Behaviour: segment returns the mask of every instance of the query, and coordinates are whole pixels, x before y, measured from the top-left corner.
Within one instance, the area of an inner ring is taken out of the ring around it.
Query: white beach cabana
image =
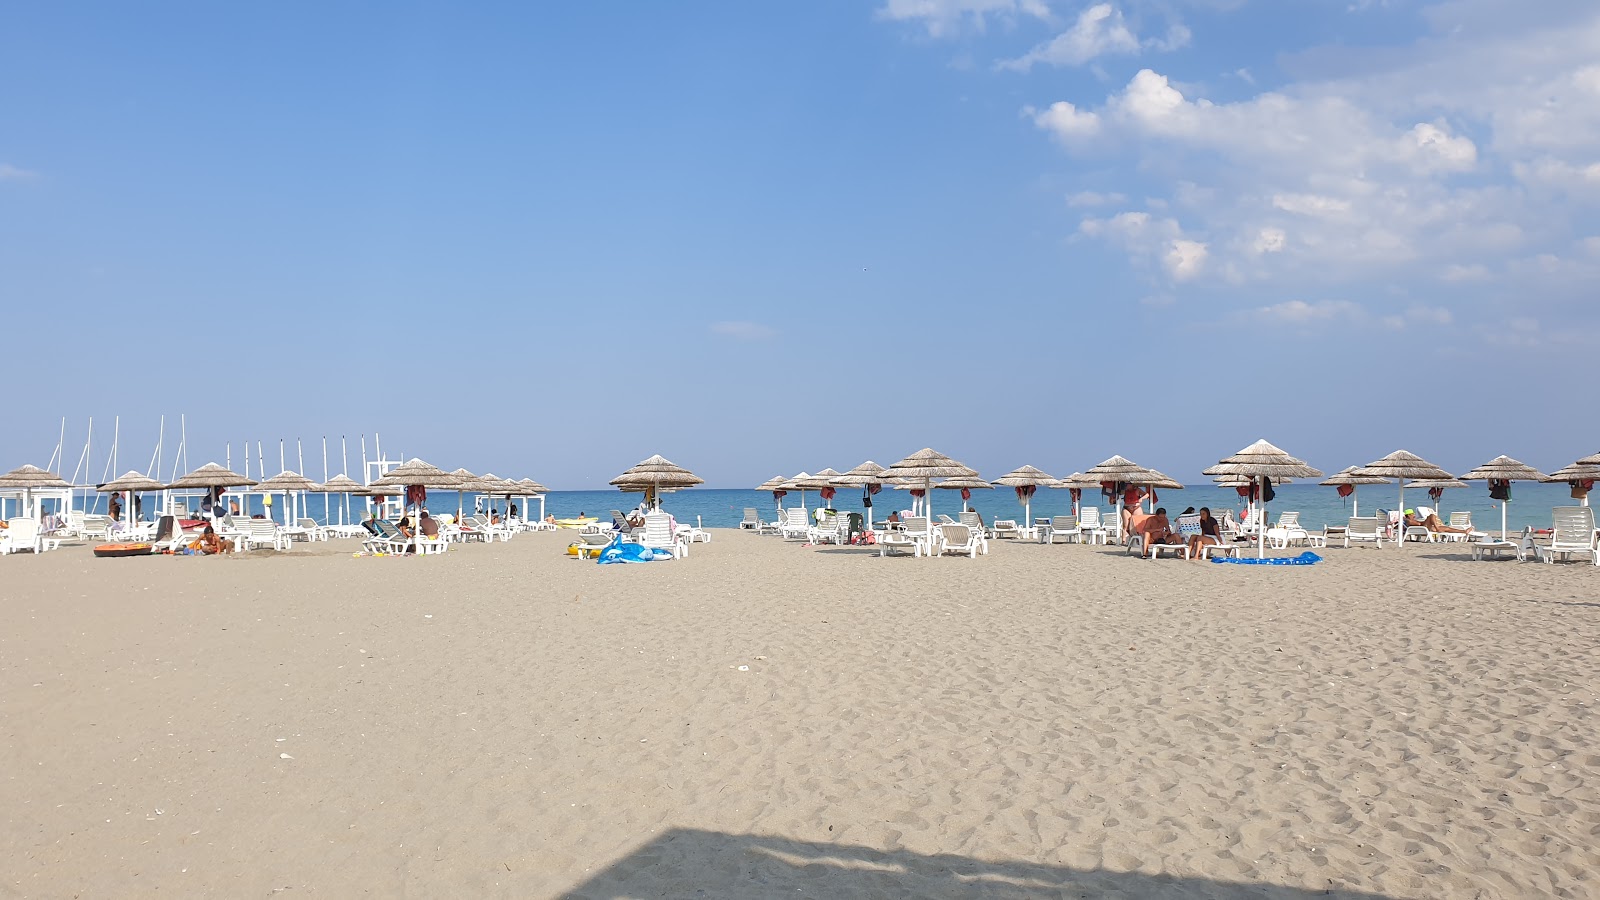
[[[41,499],[54,499],[61,511],[70,509],[73,485],[53,472],[30,464],[18,467],[0,476],[0,493],[13,493],[18,497],[21,517],[39,520],[42,515]]]

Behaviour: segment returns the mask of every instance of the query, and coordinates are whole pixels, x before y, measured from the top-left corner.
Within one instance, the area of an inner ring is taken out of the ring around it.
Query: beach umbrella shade
[[[321,486],[309,478],[289,470],[286,470],[276,475],[257,483],[255,487],[257,492],[267,493],[280,491],[284,493],[286,498],[293,492],[300,491],[317,491]],[[283,512],[285,525],[290,524],[291,512],[286,504]]]
[[[405,505],[415,508],[417,519],[412,521],[420,520],[420,513],[428,489],[458,490],[463,480],[416,457],[391,470],[372,484],[384,488],[397,486],[404,489]]]
[[[1203,474],[1212,475],[1244,476],[1254,479],[1264,501],[1267,479],[1280,481],[1295,478],[1321,478],[1324,473],[1264,440],[1259,440],[1235,454],[1220,460],[1218,464],[1203,470]],[[1258,531],[1258,557],[1265,558],[1265,511],[1263,513]]]
[[[782,498],[787,495],[786,483],[788,479],[783,476],[775,476],[756,486],[755,490],[771,492],[778,510],[782,510]]]
[[[868,460],[832,480],[835,485],[859,487],[863,489],[862,504],[866,514],[865,528],[871,529],[873,498],[889,480],[886,475],[887,469],[871,460]]]
[[[352,493],[359,492],[363,486],[346,475],[341,474],[332,477],[322,484],[320,492],[326,494],[339,494],[345,499],[344,514],[340,517],[343,524],[348,518],[348,496]],[[329,525],[333,517],[328,513]]]
[[[1099,490],[1101,485],[1099,480],[1084,473],[1076,471],[1059,481],[1058,487],[1068,490],[1074,516],[1081,516],[1080,503],[1082,491],[1086,489]]]
[[[459,523],[464,513],[464,494],[469,491],[477,491],[476,484],[481,478],[463,467],[449,473],[460,479],[460,483],[455,490],[458,496],[458,507],[456,521]]]
[[[1444,491],[1448,489],[1469,487],[1464,481],[1453,479],[1428,479],[1411,481],[1406,484],[1406,490],[1415,490],[1420,489],[1428,491],[1430,498],[1435,504],[1434,513],[1439,514],[1439,507]]]
[[[1348,495],[1352,497],[1352,516],[1359,516],[1357,488],[1361,485],[1384,484],[1388,483],[1389,479],[1379,476],[1372,476],[1359,474],[1356,467],[1352,466],[1344,469],[1320,482],[1324,486],[1336,486],[1341,497]]]
[[[1502,521],[1502,541],[1507,537],[1507,506],[1511,499],[1511,481],[1542,481],[1548,478],[1544,474],[1521,462],[1505,455],[1501,455],[1461,476],[1461,481],[1484,480],[1489,482],[1491,497],[1501,501]]]
[[[1408,451],[1401,449],[1364,466],[1357,467],[1354,474],[1383,477],[1396,481],[1399,487],[1399,508],[1403,519],[1405,483],[1407,479],[1418,480],[1446,480],[1454,478],[1450,473]],[[1396,540],[1396,547],[1401,543]]]
[[[163,491],[167,487],[161,482],[136,471],[129,471],[118,478],[97,487],[98,492],[110,494],[122,493],[128,495],[128,509],[135,509],[133,495],[138,493]]]
[[[691,487],[705,482],[688,470],[659,455],[653,455],[625,471],[609,483],[625,492],[644,492],[648,503],[655,508],[659,508],[658,492],[662,489],[673,489]]]
[[[980,477],[959,477],[947,479],[934,485],[934,489],[960,490],[963,501],[963,512],[967,512],[972,490],[992,490],[995,486],[990,482]]]
[[[843,475],[832,468],[825,468],[816,473],[810,474],[802,473],[785,484],[786,489],[797,489],[802,491],[802,504],[804,508],[804,500],[803,491],[815,490],[827,504],[827,508],[832,508],[831,501],[835,494],[836,485],[833,480]]]
[[[1063,484],[1063,482],[1031,465],[1024,465],[995,480],[993,484],[999,486],[1006,486],[1014,488],[1019,501],[1025,505],[1025,528],[1031,528],[1031,500],[1039,487],[1055,487]]]
[[[1124,487],[1129,485],[1150,487],[1160,482],[1172,481],[1166,476],[1153,470],[1147,469],[1119,455],[1115,455],[1086,471],[1083,478],[1093,478],[1096,485],[1111,483],[1116,496],[1116,511],[1117,521],[1121,524],[1124,505]],[[1125,534],[1123,539],[1125,544],[1129,537]]]
[[[801,504],[802,510],[806,509],[806,500],[805,495],[808,488],[803,488],[799,486],[800,482],[805,481],[809,481],[811,477],[810,473],[802,471],[795,476],[785,479],[779,487],[786,493],[792,490],[798,490],[801,495]]]
[[[1573,489],[1573,496],[1579,500],[1584,507],[1589,505],[1588,494],[1595,481],[1600,479],[1600,453],[1576,461],[1549,474],[1543,480],[1547,482],[1567,482]]]
[[[935,480],[958,478],[981,478],[977,471],[931,448],[925,448],[891,465],[885,473],[886,477],[896,483],[906,483],[914,490],[921,490],[926,498],[924,514],[931,519],[931,489]]]
[[[72,484],[49,471],[29,464],[21,466],[0,476],[0,489],[21,491],[23,495],[23,506],[25,514],[31,517],[37,517],[37,512],[31,509],[32,503],[32,491],[51,489],[72,489]]]
[[[206,489],[211,492],[213,499],[221,493],[218,489],[253,486],[257,482],[212,461],[182,476],[165,487],[171,490]]]

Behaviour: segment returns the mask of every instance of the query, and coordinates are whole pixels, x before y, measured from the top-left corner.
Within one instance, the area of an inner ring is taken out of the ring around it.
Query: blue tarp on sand
[[[1249,558],[1211,557],[1211,562],[1252,565],[1311,565],[1321,561],[1321,557],[1310,551],[1306,551],[1296,557],[1280,558]]]

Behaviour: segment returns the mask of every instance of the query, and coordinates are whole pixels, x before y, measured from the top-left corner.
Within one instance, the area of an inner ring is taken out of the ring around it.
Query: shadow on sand
[[[998,900],[1053,897],[1088,898],[1205,898],[1219,900],[1307,900],[1314,897],[1353,900],[1390,900],[1382,895],[1336,888],[1314,891],[1266,884],[1077,869],[1024,862],[991,862],[950,854],[926,855],[901,850],[880,851],[854,845],[817,843],[762,836],[674,828],[662,834],[562,896],[574,900],[619,900],[637,898],[690,898],[754,900],[782,897],[830,898],[839,897],[991,898]]]

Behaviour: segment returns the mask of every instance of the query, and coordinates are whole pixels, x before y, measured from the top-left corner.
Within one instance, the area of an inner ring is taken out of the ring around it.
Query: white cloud
[[[29,180],[37,177],[38,173],[20,168],[10,164],[0,163],[0,181],[11,180]]]
[[[1349,212],[1351,207],[1350,201],[1338,198],[1314,194],[1280,194],[1273,195],[1272,204],[1275,209],[1300,215],[1318,217],[1330,217]]]
[[[1027,107],[1022,112],[1034,121],[1035,125],[1047,131],[1065,145],[1086,139],[1098,134],[1100,127],[1100,118],[1096,113],[1080,111],[1071,102],[1059,101],[1042,111]]]
[[[1116,205],[1126,202],[1126,196],[1116,192],[1105,193],[1090,191],[1082,191],[1069,196],[1067,200],[1068,205],[1072,207],[1092,207]]]
[[[772,327],[758,323],[746,321],[720,321],[711,324],[710,331],[716,335],[742,341],[765,341],[776,337],[778,332]]]
[[[1164,265],[1168,273],[1174,280],[1179,282],[1191,280],[1199,275],[1209,254],[1208,247],[1205,243],[1186,239],[1174,239],[1168,243],[1163,259]]]
[[[1286,232],[1279,228],[1271,227],[1265,227],[1260,230],[1252,246],[1253,251],[1258,254],[1282,252],[1286,246],[1287,240]]]
[[[888,0],[876,13],[878,18],[891,21],[919,23],[923,26],[930,37],[941,38],[968,29],[983,31],[991,18],[1006,21],[1012,21],[1023,16],[1047,20],[1051,14],[1044,0]]]
[[[1101,56],[1112,54],[1132,55],[1140,49],[1140,40],[1128,27],[1121,12],[1109,3],[1101,3],[1084,9],[1072,27],[1049,41],[1037,46],[1022,57],[1000,63],[999,68],[1025,72],[1037,64],[1057,66],[1081,66]]]
[[[1443,281],[1454,283],[1459,283],[1483,281],[1490,276],[1489,270],[1483,264],[1450,264],[1444,269],[1440,276]]]
[[[1366,317],[1365,311],[1358,305],[1348,301],[1334,300],[1311,302],[1300,300],[1291,300],[1259,308],[1254,311],[1261,319],[1271,323],[1291,325],[1305,325],[1321,323],[1360,321]]]
[[[1454,320],[1453,314],[1447,309],[1440,307],[1415,306],[1406,310],[1405,316],[1408,322],[1424,325],[1443,326],[1452,324]]]

